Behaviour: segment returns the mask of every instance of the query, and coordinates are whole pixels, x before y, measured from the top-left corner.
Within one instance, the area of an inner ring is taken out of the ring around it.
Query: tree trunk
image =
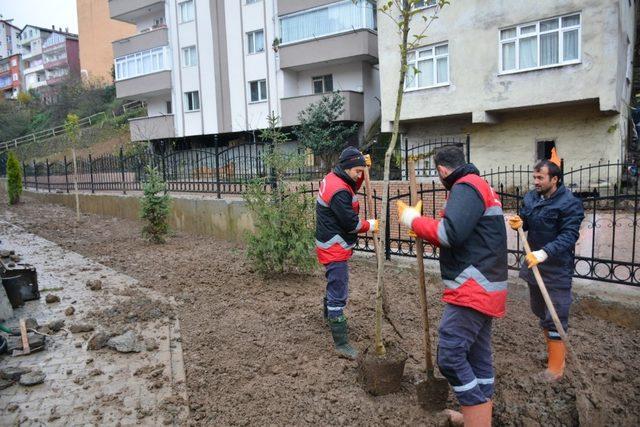
[[[379,236],[384,236],[387,225],[386,221],[388,208],[390,164],[392,155],[396,145],[398,137],[400,116],[404,91],[404,85],[406,72],[408,35],[409,31],[410,11],[402,9],[402,43],[400,47],[401,52],[400,74],[398,83],[396,104],[392,135],[391,140],[385,154],[382,202],[382,210],[379,225]],[[383,281],[385,254],[385,244],[384,239],[380,243],[380,248],[377,258],[377,264],[378,268],[377,275],[376,298],[376,315],[375,340],[376,354],[383,357],[386,353],[382,337],[383,296],[384,290],[384,285]]]
[[[74,189],[75,195],[76,213],[76,217],[78,223],[80,220],[80,211],[79,202],[78,185],[77,166],[76,153],[75,148],[72,148],[72,152],[74,169]]]

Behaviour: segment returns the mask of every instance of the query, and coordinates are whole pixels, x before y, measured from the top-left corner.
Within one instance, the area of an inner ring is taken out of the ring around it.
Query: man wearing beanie
[[[364,179],[364,170],[371,165],[370,156],[364,156],[356,147],[348,147],[341,153],[337,166],[321,181],[316,207],[316,251],[319,262],[325,266],[325,274],[327,281],[326,294],[323,302],[325,319],[330,326],[336,350],[340,355],[354,360],[359,353],[349,344],[348,337],[347,320],[343,312],[347,303],[349,275],[348,264],[359,233],[378,230],[377,220],[373,219],[363,221],[359,217],[359,204],[356,195]]]

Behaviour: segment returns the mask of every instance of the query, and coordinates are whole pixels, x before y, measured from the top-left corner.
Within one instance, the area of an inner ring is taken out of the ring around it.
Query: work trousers
[[[471,406],[484,403],[491,399],[494,392],[494,375],[491,344],[492,324],[492,317],[483,314],[471,308],[446,304],[439,328],[439,340],[437,354],[437,360],[440,371],[446,377],[453,389],[460,404],[466,406]]]
[[[325,265],[325,276],[327,280],[326,293],[326,306],[329,318],[336,318],[342,316],[347,303],[349,291],[348,287],[349,283],[349,270],[347,261],[333,262]]]
[[[539,323],[541,328],[547,330],[550,339],[559,340],[561,339],[560,335],[557,330],[537,284],[528,282],[530,294],[530,304],[532,312],[540,319]],[[569,312],[572,300],[571,287],[567,287],[557,288],[552,285],[546,287],[559,319],[566,333],[568,327]]]

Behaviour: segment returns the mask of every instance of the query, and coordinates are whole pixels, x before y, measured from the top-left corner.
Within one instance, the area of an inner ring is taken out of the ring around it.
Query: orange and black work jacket
[[[363,182],[363,177],[355,183],[341,167],[337,166],[323,180],[320,185],[316,206],[316,251],[319,262],[325,265],[332,262],[347,261],[352,255],[352,249],[355,245],[357,238],[357,234],[368,231],[370,226],[368,222],[359,218],[359,204],[356,194]]]
[[[468,163],[458,168],[444,180],[445,187],[450,189],[442,219],[419,217],[413,221],[412,228],[419,237],[440,248],[440,263],[441,273],[445,287],[443,301],[450,304],[472,308],[490,317],[502,317],[505,313],[507,290],[507,249],[506,230],[501,203],[491,186],[482,178],[474,165]]]

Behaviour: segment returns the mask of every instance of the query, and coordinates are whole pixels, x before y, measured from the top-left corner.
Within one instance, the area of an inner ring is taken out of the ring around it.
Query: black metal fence
[[[408,181],[408,161],[410,157],[415,158],[416,177],[438,177],[437,170],[434,163],[432,154],[439,148],[446,146],[455,146],[461,148],[465,153],[467,162],[470,162],[470,134],[464,138],[456,137],[445,137],[429,139],[423,141],[416,145],[414,144],[410,145],[408,138],[404,138],[403,145],[403,155],[402,176]]]
[[[565,168],[563,182],[583,203],[587,215],[581,226],[581,235],[576,249],[574,277],[640,286],[640,264],[637,259],[636,239],[638,231],[638,169],[635,163],[615,162],[603,162],[585,166]],[[143,152],[126,155],[122,150],[116,155],[108,155],[77,160],[79,189],[85,191],[114,191],[123,192],[141,190],[145,166],[152,165],[159,169],[171,192],[193,192],[214,194],[218,197],[228,194],[242,194],[252,179],[269,177],[270,171],[264,166],[263,157],[270,145],[254,143],[235,146],[207,148],[172,152],[162,155]],[[524,193],[532,188],[532,171],[530,167],[512,166],[484,171],[483,176],[500,194],[506,214],[517,214]],[[24,164],[24,186],[43,191],[56,191],[69,192],[73,190],[74,173],[72,160],[65,157],[62,161]],[[388,198],[390,209],[388,213],[385,240],[386,256],[415,256],[414,243],[395,216],[395,201],[402,200],[412,204],[407,181],[394,181]],[[424,204],[426,214],[436,217],[446,201],[447,191],[432,176],[432,166],[424,164],[422,174],[423,180],[417,193]],[[310,165],[289,172],[286,177],[293,182],[305,186],[306,192],[316,194],[318,187],[317,181],[322,178],[322,171]],[[517,270],[523,256],[522,246],[515,232],[509,231],[509,267]],[[405,146],[405,156],[426,153],[439,146],[453,144],[455,140],[439,140],[415,147]],[[363,215],[367,218],[380,215],[382,198],[379,185],[373,191],[374,207],[363,205]],[[356,250],[373,252],[372,235],[364,235],[359,238]],[[425,249],[425,259],[438,259],[438,249],[427,245]],[[468,157],[468,139],[456,143],[466,144]]]

